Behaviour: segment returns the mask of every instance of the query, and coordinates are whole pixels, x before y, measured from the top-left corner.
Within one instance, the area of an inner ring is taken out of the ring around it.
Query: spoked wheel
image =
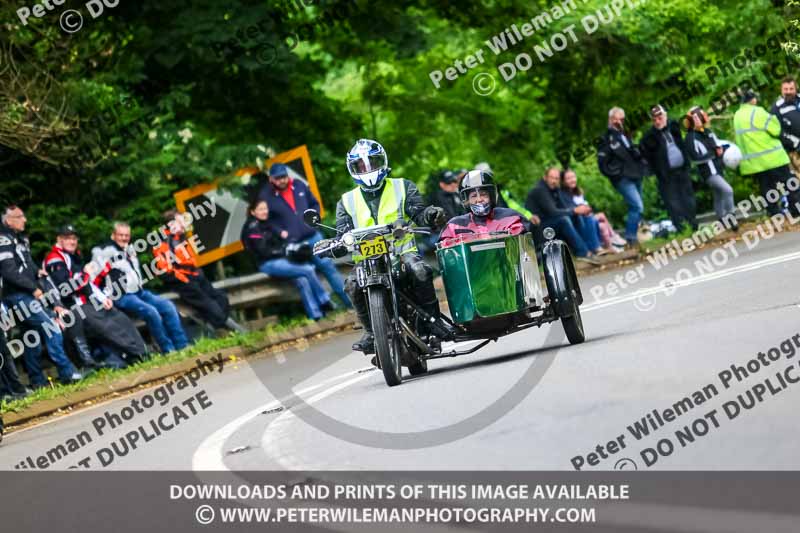
[[[402,382],[402,376],[400,354],[393,339],[394,335],[390,326],[388,307],[389,303],[385,289],[381,287],[369,287],[368,292],[369,309],[375,342],[376,354],[387,385],[396,386]]]

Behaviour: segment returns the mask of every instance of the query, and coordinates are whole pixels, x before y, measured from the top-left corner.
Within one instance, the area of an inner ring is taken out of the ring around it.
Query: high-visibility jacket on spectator
[[[734,126],[736,134],[736,142],[743,155],[739,171],[744,175],[750,175],[780,167],[789,164],[789,159],[780,140],[781,128],[778,118],[759,106],[744,103],[734,115]]]
[[[173,235],[165,229],[166,239],[153,249],[154,256],[157,268],[164,273],[165,277],[174,277],[178,282],[186,283],[199,275],[199,269],[196,258],[191,252],[189,243],[181,236]]]
[[[397,219],[407,220],[405,207],[406,197],[406,190],[402,179],[386,179],[384,188],[382,192],[378,209],[377,220],[375,220],[360,188],[356,188],[342,195],[341,200],[343,207],[352,220],[355,229],[367,227],[379,224],[393,224]],[[399,241],[395,241],[395,247],[399,249],[400,255],[417,251],[413,233],[409,234]],[[352,261],[357,262],[363,260],[363,256],[354,253]]]

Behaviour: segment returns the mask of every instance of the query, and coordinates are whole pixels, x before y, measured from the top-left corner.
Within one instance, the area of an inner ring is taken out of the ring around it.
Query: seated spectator
[[[269,217],[270,213],[267,202],[262,199],[257,199],[250,203],[248,211],[248,219],[242,228],[241,239],[245,247],[253,256],[260,271],[272,277],[291,279],[299,290],[307,316],[315,321],[324,317],[324,312],[334,310],[330,296],[317,277],[315,269],[309,258],[297,257],[294,261],[287,257],[287,248],[289,232],[277,226]]]
[[[17,400],[25,397],[32,391],[21,383],[14,360],[7,347],[5,333],[0,329],[0,402]],[[0,303],[0,319],[6,320],[3,316],[6,312],[5,307]]]
[[[619,247],[623,247],[626,243],[613,229],[604,213],[590,213],[586,215],[578,215],[587,221],[586,228],[596,227],[602,246],[601,253],[618,253],[622,251]],[[567,169],[563,172],[562,187],[571,199],[575,205],[586,205],[591,207],[586,200],[582,190],[577,183],[577,176],[573,169]]]
[[[44,267],[53,286],[57,291],[59,300],[55,305],[56,315],[63,317],[68,311],[72,316],[61,321],[66,324],[65,336],[75,347],[79,359],[86,368],[108,367],[121,368],[130,363],[142,360],[146,355],[146,346],[132,321],[123,313],[114,308],[113,301],[91,281],[90,266],[84,267],[83,257],[78,248],[78,236],[75,227],[68,224],[58,228],[56,243],[45,258]],[[106,356],[100,364],[94,359],[87,337],[99,345]]]
[[[591,208],[587,205],[575,205],[571,197],[565,193],[561,187],[561,172],[556,168],[549,168],[543,177],[531,190],[526,201],[526,208],[540,217],[542,228],[552,227],[555,231],[557,236],[567,243],[577,258],[587,258],[591,253],[600,251],[599,237],[595,226],[590,230],[581,215],[591,214]]]
[[[316,230],[303,222],[303,213],[308,209],[320,210],[320,205],[304,181],[290,178],[288,166],[277,163],[271,166],[269,172],[269,184],[262,188],[258,198],[267,202],[267,207],[273,222],[282,229],[287,231],[289,243],[307,243],[311,248],[324,237]],[[312,255],[311,262],[325,277],[333,290],[339,297],[347,308],[352,308],[352,303],[344,289],[344,281],[331,258],[320,258]]]
[[[730,227],[735,231],[739,231],[735,213],[733,189],[724,178],[724,165],[722,160],[723,150],[718,139],[709,127],[710,121],[708,116],[702,107],[696,106],[689,111],[684,119],[684,125],[687,129],[686,142],[689,157],[697,166],[698,172],[705,183],[712,189],[714,209],[718,219],[725,225]]]
[[[124,222],[115,222],[110,240],[92,249],[92,262],[102,270],[93,281],[104,289],[107,295],[121,295],[116,304],[119,309],[145,321],[151,334],[163,353],[167,353],[185,348],[189,344],[182,326],[176,307],[169,301],[143,288],[143,281],[137,255],[130,243],[131,233],[130,226]]]
[[[230,318],[230,308],[228,298],[224,292],[213,287],[197,264],[196,256],[190,248],[191,244],[185,238],[185,227],[183,215],[174,209],[164,212],[163,217],[168,226],[166,240],[153,249],[158,269],[164,272],[162,277],[168,289],[175,291],[183,301],[196,310],[204,320],[217,329],[226,328],[233,331],[244,332],[247,330]]]
[[[39,270],[32,259],[29,240],[24,234],[26,219],[22,210],[15,206],[9,206],[3,214],[0,229],[0,282],[2,282],[2,300],[10,315],[20,319],[24,331],[35,330],[46,345],[48,355],[55,365],[61,382],[67,384],[83,379],[83,375],[77,371],[64,352],[62,336],[49,311],[43,308],[41,301],[44,297],[44,292],[38,285]],[[23,359],[31,386],[35,388],[46,386],[48,382],[41,368],[40,361],[42,347],[40,342],[25,343]],[[13,313],[13,309],[26,308],[28,312]]]

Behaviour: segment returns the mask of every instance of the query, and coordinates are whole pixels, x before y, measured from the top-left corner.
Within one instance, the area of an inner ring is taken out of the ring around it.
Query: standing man
[[[778,99],[772,107],[771,113],[779,118],[782,130],[781,139],[784,148],[788,154],[795,176],[800,177],[800,141],[800,101],[797,94],[797,83],[794,77],[789,76],[782,80],[781,91],[782,96]]]
[[[668,118],[666,110],[659,104],[650,109],[653,125],[644,135],[640,144],[641,153],[657,176],[658,190],[669,216],[678,232],[682,231],[685,224],[690,226],[693,230],[697,230],[695,196],[690,175],[690,159],[678,123]]]
[[[287,165],[276,163],[269,168],[269,184],[262,188],[258,198],[267,202],[271,220],[275,225],[288,232],[288,242],[306,242],[312,246],[322,240],[322,235],[315,229],[305,224],[302,216],[305,210],[312,209],[319,212],[320,208],[319,203],[305,183],[300,180],[290,178]],[[322,272],[333,290],[348,308],[352,308],[351,301],[344,289],[344,280],[337,270],[333,260],[329,258],[321,258],[314,255],[312,260],[317,270]]]
[[[110,295],[121,295],[117,301],[117,308],[145,321],[151,334],[164,354],[185,348],[189,344],[181,324],[179,315],[175,306],[169,301],[143,288],[143,280],[136,251],[130,246],[131,232],[129,224],[122,222],[115,222],[110,240],[92,249],[92,261],[101,271],[93,281],[101,287],[104,283],[106,293]]]
[[[789,210],[794,215],[798,213],[797,203],[800,202],[800,193],[796,190],[792,192],[785,189],[785,182],[793,177],[789,166],[790,161],[781,141],[781,128],[778,118],[757,105],[759,96],[752,90],[746,90],[742,97],[742,104],[734,117],[734,126],[736,134],[736,142],[743,155],[739,173],[745,176],[751,176],[758,181],[761,194],[768,202],[767,209],[770,216],[781,212],[780,199],[773,202],[766,196],[768,191],[776,189],[789,197]]]
[[[217,329],[226,329],[242,333],[247,331],[230,317],[230,305],[226,293],[213,287],[197,264],[196,255],[189,248],[193,245],[185,237],[186,229],[182,213],[171,208],[162,215],[168,227],[165,240],[155,247],[153,252],[157,262],[158,269],[164,272],[162,276],[168,288],[177,292],[181,299],[198,312],[203,319]]]
[[[45,295],[38,283],[38,269],[31,256],[29,239],[24,234],[26,219],[22,210],[16,206],[8,206],[2,216],[2,223],[0,227],[0,281],[2,285],[2,301],[9,313],[19,319],[25,330],[37,330],[40,340],[46,344],[48,355],[55,365],[61,382],[67,384],[83,379],[83,375],[77,371],[64,352],[63,339],[59,327],[45,309]],[[41,342],[34,342],[32,347],[26,342],[23,356],[31,387],[46,387],[47,381],[40,366]]]
[[[600,172],[610,180],[615,188],[622,196],[628,207],[625,229],[625,238],[629,246],[638,246],[637,234],[638,225],[642,217],[643,210],[642,191],[642,180],[647,171],[646,164],[639,151],[624,131],[625,111],[618,107],[614,107],[609,112],[608,129],[602,137],[598,150],[598,165]]]

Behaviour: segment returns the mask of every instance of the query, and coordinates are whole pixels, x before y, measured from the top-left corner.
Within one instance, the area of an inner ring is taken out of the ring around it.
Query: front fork
[[[392,267],[390,255],[385,255],[377,259],[367,259],[356,266],[356,282],[359,289],[363,291],[366,298],[367,288],[375,286],[380,286],[384,287],[388,290],[392,304],[391,315],[391,327],[395,334],[399,334],[400,330],[397,318],[400,316],[398,302],[397,291],[395,283],[395,277],[392,273]]]

